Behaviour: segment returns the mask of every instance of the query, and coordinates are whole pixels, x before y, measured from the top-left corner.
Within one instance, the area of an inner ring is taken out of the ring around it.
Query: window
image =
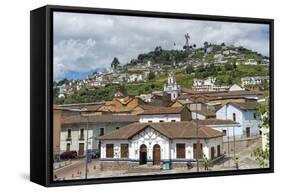
[[[255,113],[253,113],[253,118],[256,119],[257,119],[257,114]]]
[[[80,140],[84,140],[84,129],[80,129]]]
[[[180,143],[176,144],[176,155],[177,159],[184,159],[185,157],[185,144],[178,144]]]
[[[217,145],[217,156],[218,158],[221,154],[220,149],[220,145]]]
[[[116,127],[116,130],[119,130],[120,127]]]
[[[71,139],[71,129],[68,129],[67,132],[67,139]]]
[[[200,142],[198,151],[197,153],[197,145],[195,142],[193,145],[193,155],[194,159],[198,159],[196,158],[201,159],[203,158],[203,146]],[[197,155],[198,152],[198,156]]]
[[[152,121],[150,120],[147,122],[152,123]]]
[[[158,121],[161,122],[165,122],[162,120]]]
[[[70,150],[70,143],[67,143],[66,150],[68,153]]]
[[[236,121],[236,115],[237,114],[233,113],[233,121]]]
[[[171,122],[176,122],[176,120],[171,120]]]
[[[104,128],[100,128],[100,136],[103,136],[104,134]]]
[[[113,158],[113,149],[114,145],[112,144],[106,144],[106,158]]]
[[[250,137],[251,133],[250,135],[251,131],[250,127],[246,127],[246,137]]]
[[[128,158],[129,156],[128,144],[121,144],[121,158]]]
[[[226,136],[227,132],[228,131],[224,130],[223,131],[224,136]]]

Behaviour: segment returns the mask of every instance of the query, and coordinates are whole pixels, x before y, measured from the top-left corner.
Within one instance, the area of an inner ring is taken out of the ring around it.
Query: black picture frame
[[[30,158],[30,180],[38,184],[49,187],[69,185],[112,183],[139,181],[144,181],[170,179],[205,177],[216,176],[239,175],[249,174],[270,173],[274,172],[274,90],[274,19],[269,19],[221,16],[175,13],[142,11],[96,8],[49,5],[30,11],[30,64],[30,83],[31,87],[30,92]],[[147,17],[185,19],[233,22],[267,24],[270,26],[270,164],[269,168],[232,171],[217,171],[206,173],[174,174],[170,175],[138,176],[127,177],[107,178],[81,180],[55,181],[52,180],[52,117],[52,93],[53,71],[53,11],[79,13],[90,13],[110,15],[117,15]]]

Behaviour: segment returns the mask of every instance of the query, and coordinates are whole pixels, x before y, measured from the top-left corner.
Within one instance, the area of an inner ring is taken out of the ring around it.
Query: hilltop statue
[[[189,45],[189,40],[190,38],[189,33],[186,33],[185,36],[186,41],[184,47],[186,51],[189,51],[190,46]]]
[[[186,33],[185,36],[186,41],[185,45],[188,47],[189,47],[189,40],[190,38],[189,33]]]

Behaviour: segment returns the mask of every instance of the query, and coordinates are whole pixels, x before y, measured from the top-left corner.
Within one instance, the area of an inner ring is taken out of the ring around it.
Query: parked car
[[[75,151],[71,151],[67,152],[63,152],[60,156],[60,159],[72,159],[77,157],[77,152]]]

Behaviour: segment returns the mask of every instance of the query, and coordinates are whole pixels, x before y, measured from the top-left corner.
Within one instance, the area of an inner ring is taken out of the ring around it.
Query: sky
[[[121,64],[125,64],[142,53],[146,53],[155,49],[156,46],[160,46],[164,49],[181,49],[185,43],[184,35],[189,32],[190,40],[190,44],[195,44],[199,47],[202,47],[205,41],[215,44],[227,43],[227,45],[242,46],[267,56],[269,55],[269,25],[262,24],[204,21],[173,19],[159,18],[137,17],[77,13],[55,12],[54,17],[54,80],[60,80],[64,78],[73,79],[80,79],[85,77],[94,71],[108,68],[114,57],[118,58]]]

